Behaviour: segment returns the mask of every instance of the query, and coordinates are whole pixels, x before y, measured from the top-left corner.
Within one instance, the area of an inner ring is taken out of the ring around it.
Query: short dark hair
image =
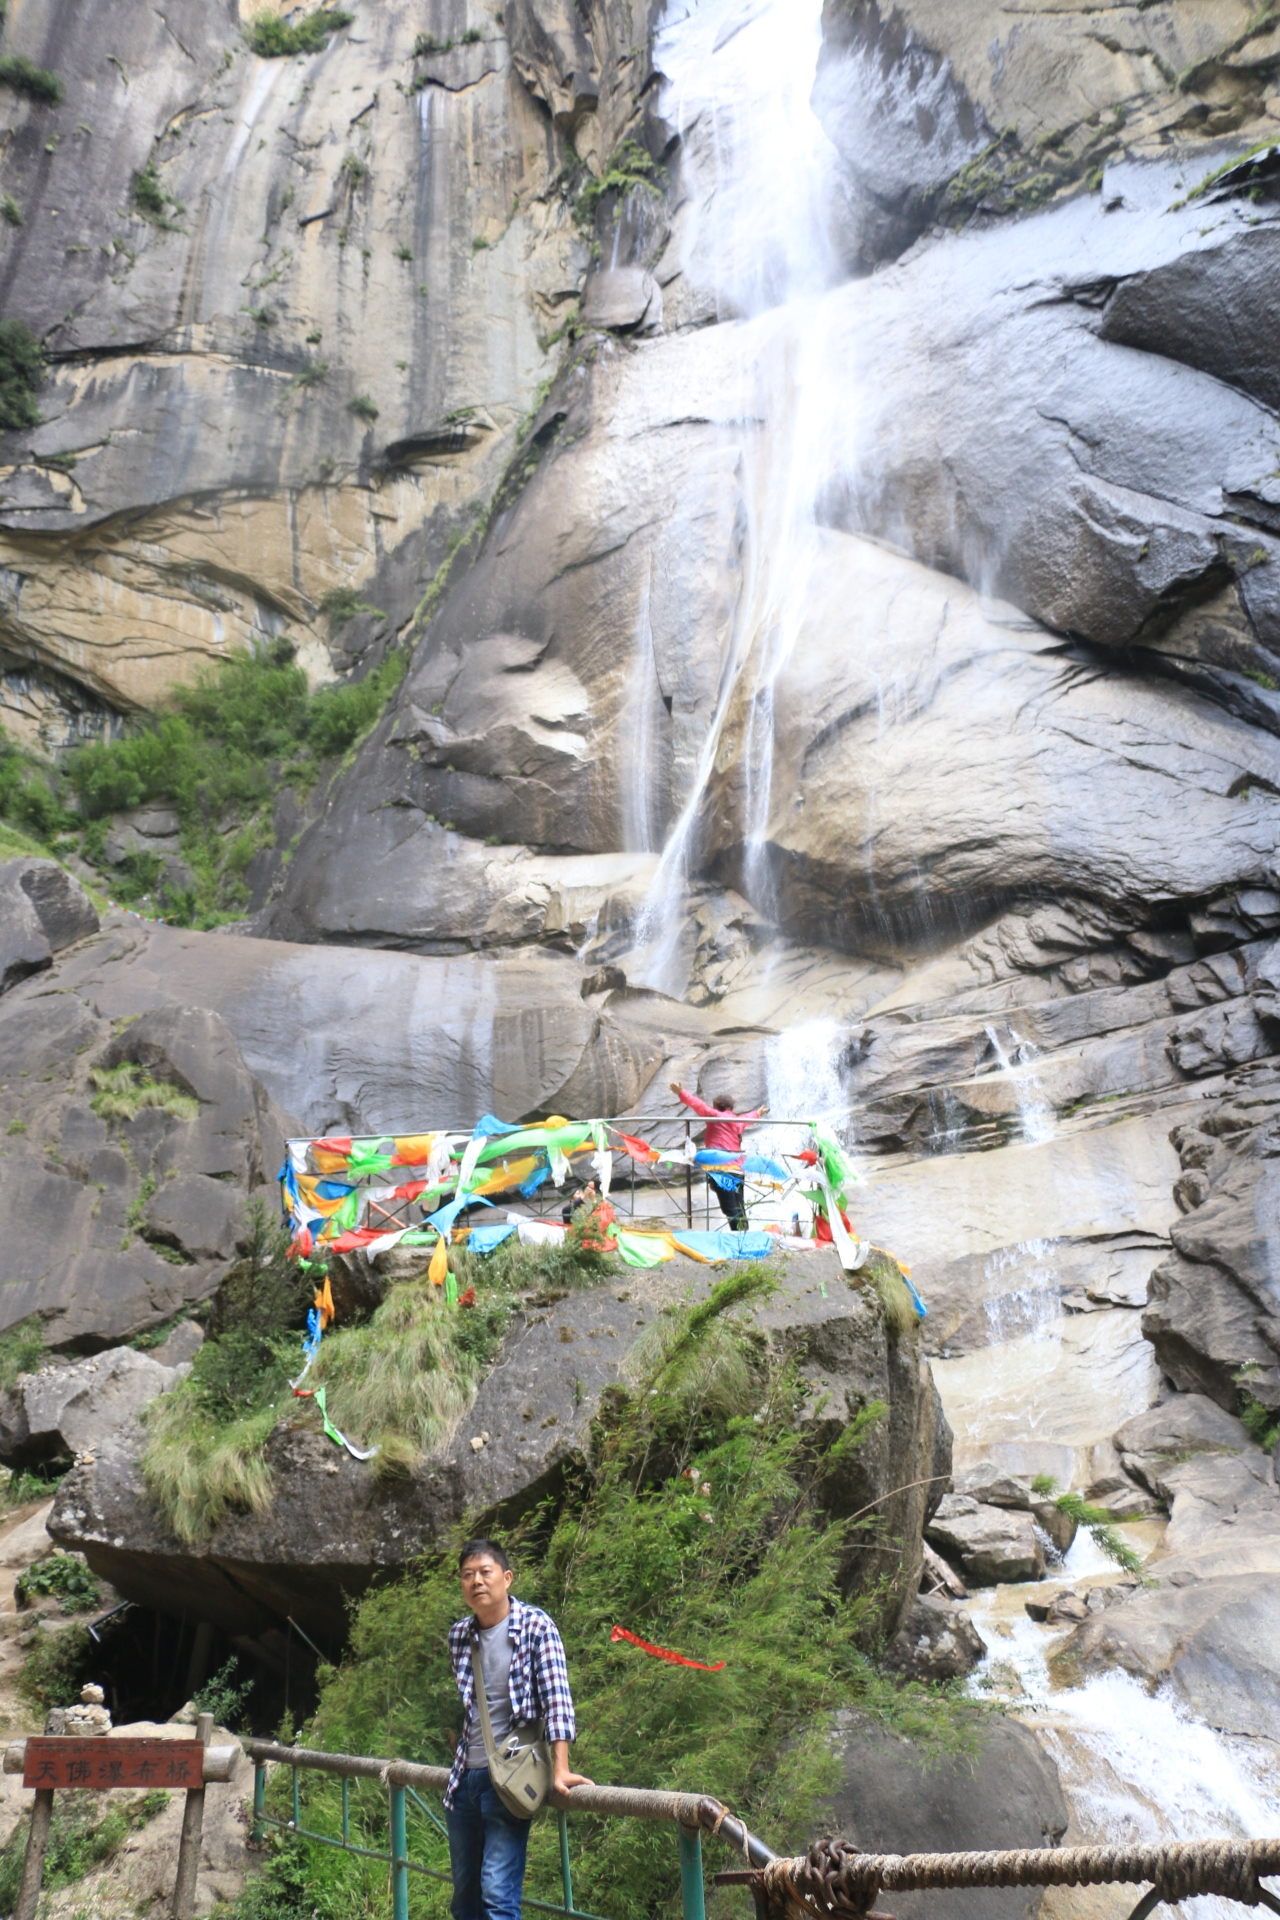
[[[722,1093],[715,1096],[713,1104],[718,1111],[733,1111],[733,1100],[726,1094]]]
[[[487,1538],[477,1537],[467,1541],[460,1550],[458,1561],[459,1573],[470,1558],[491,1558],[504,1571],[510,1570],[510,1561],[506,1552],[502,1546]]]

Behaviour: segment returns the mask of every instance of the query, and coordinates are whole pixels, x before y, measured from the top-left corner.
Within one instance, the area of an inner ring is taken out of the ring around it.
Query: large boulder
[[[1247,1572],[1175,1586],[1168,1585],[1135,1597],[1079,1626],[1055,1658],[1061,1677],[1072,1680],[1116,1666],[1153,1685],[1169,1684],[1176,1700],[1197,1718],[1226,1733],[1280,1741],[1280,1596],[1274,1572]]]
[[[1045,1571],[1045,1552],[1031,1513],[986,1505],[965,1494],[948,1494],[941,1503],[926,1529],[930,1544],[958,1563],[967,1580],[976,1586],[1041,1579]]]
[[[280,1427],[265,1454],[277,1489],[265,1513],[230,1515],[208,1539],[189,1546],[175,1538],[147,1494],[140,1466],[144,1431],[124,1424],[64,1478],[50,1525],[55,1540],[78,1551],[126,1597],[171,1613],[185,1610],[234,1634],[257,1635],[289,1613],[329,1652],[345,1632],[345,1602],[378,1578],[402,1569],[469,1515],[510,1522],[545,1499],[559,1497],[572,1470],[586,1458],[604,1397],[625,1383],[624,1358],[659,1305],[705,1294],[714,1276],[678,1260],[636,1282],[610,1280],[564,1297],[532,1297],[505,1337],[495,1364],[455,1434],[406,1479],[387,1479],[317,1434]],[[820,1292],[810,1257],[787,1268],[777,1292],[751,1311],[761,1336],[794,1361],[807,1393],[803,1418],[832,1439],[873,1400],[887,1409],[821,1492],[825,1505],[837,1517],[870,1507],[884,1518],[884,1536],[900,1544],[886,1591],[882,1544],[866,1536],[845,1562],[848,1583],[883,1588],[885,1628],[894,1632],[919,1579],[921,1529],[931,1490],[911,1482],[945,1483],[950,1471],[949,1435],[940,1417],[929,1369],[914,1342],[888,1340],[876,1296],[849,1284],[831,1261]]]
[[[899,1853],[1042,1847],[1057,1844],[1068,1828],[1068,1813],[1054,1764],[1029,1728],[1008,1717],[976,1717],[969,1731],[971,1750],[957,1753],[920,1746],[846,1711],[837,1715],[837,1747],[843,1778],[822,1824],[865,1851]],[[1034,1920],[1044,1895],[1040,1888],[951,1891],[945,1896],[946,1911],[961,1920]],[[939,1909],[936,1893],[894,1893],[893,1910],[900,1920],[925,1920]]]
[[[906,1680],[934,1682],[954,1679],[970,1672],[979,1664],[987,1649],[966,1611],[942,1595],[921,1593],[911,1602],[899,1631],[887,1647],[882,1664]]]
[[[98,930],[99,919],[80,882],[55,861],[36,857],[15,859],[0,865],[0,994],[30,974],[48,968],[55,953]]]
[[[0,1329],[34,1318],[48,1347],[88,1353],[126,1341],[210,1296],[252,1230],[249,1207],[256,1200],[275,1210],[275,1179],[288,1133],[297,1129],[248,1069],[227,1023],[206,1008],[167,1005],[121,1019],[103,1011],[98,989],[109,952],[87,941],[67,961],[82,968],[79,992],[44,973],[0,1001],[0,1126],[4,1126],[5,1176],[0,1191]]]
[[[39,1372],[21,1375],[15,1385],[0,1396],[0,1460],[10,1467],[28,1467],[89,1451],[132,1423],[151,1399],[175,1386],[183,1371],[160,1364],[151,1355],[123,1346],[69,1365],[42,1368]]]

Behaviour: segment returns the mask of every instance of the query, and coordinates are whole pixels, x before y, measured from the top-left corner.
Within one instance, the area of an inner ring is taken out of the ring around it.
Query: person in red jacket
[[[684,1104],[709,1121],[704,1134],[705,1149],[737,1155],[742,1151],[742,1137],[747,1125],[763,1116],[767,1110],[762,1108],[740,1115],[734,1112],[727,1096],[719,1095],[711,1106],[673,1081],[670,1088]],[[708,1175],[731,1230],[745,1232],[748,1228],[744,1197],[744,1180],[742,1174],[727,1170],[718,1170]]]

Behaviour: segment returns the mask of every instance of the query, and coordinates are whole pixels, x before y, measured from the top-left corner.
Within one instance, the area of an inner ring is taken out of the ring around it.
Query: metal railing
[[[408,1849],[408,1804],[410,1800],[444,1836],[446,1824],[421,1795],[444,1793],[450,1769],[410,1762],[330,1753],[250,1739],[242,1743],[254,1766],[252,1839],[260,1845],[269,1829],[386,1864],[390,1872],[393,1920],[408,1920],[409,1873],[449,1883],[451,1874],[411,1858]],[[673,1823],[677,1828],[679,1869],[684,1920],[705,1920],[701,1832],[713,1833],[741,1854],[752,1868],[763,1868],[776,1856],[714,1797],[626,1788],[593,1786],[576,1788],[567,1796],[550,1796],[558,1824],[559,1858],[563,1905],[524,1896],[524,1906],[568,1920],[601,1920],[574,1904],[567,1821],[568,1812]],[[362,1846],[351,1838],[350,1782],[374,1779],[387,1788],[387,1849]],[[306,1770],[338,1778],[341,1784],[341,1837],[303,1825],[299,1776]],[[267,1768],[273,1764],[291,1769],[291,1817],[284,1820],[266,1811]]]

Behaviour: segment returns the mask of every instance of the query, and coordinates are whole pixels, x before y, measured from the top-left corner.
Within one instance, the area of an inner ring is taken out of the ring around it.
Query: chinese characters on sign
[[[159,1787],[177,1791],[203,1787],[204,1748],[199,1740],[63,1736],[28,1738],[22,1784],[29,1788],[95,1789]]]

